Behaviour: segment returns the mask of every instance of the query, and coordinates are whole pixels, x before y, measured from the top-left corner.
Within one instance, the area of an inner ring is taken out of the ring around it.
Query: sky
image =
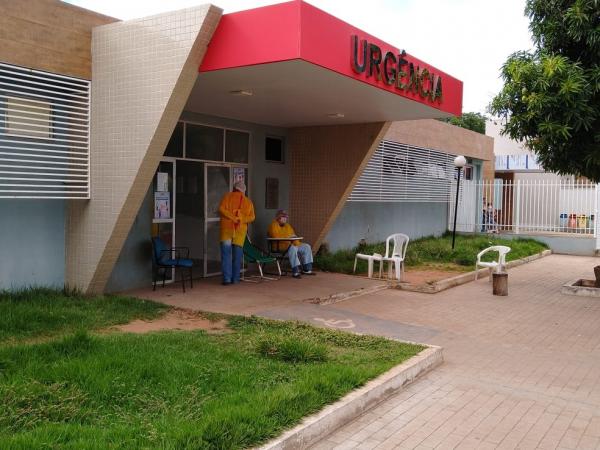
[[[527,50],[533,47],[528,28],[529,23],[524,14],[525,0],[347,0],[307,0],[313,5],[361,29],[459,79],[464,82],[463,101],[463,112],[476,112],[485,113],[488,105],[495,94],[501,90],[500,68],[510,54],[519,50]],[[120,19],[131,19],[205,3],[204,0],[69,0],[68,2]],[[227,13],[280,2],[280,0],[210,0]]]

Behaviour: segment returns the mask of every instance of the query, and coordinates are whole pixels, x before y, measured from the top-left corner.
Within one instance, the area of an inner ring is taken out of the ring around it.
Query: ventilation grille
[[[449,202],[450,186],[454,176],[453,156],[439,151],[387,141],[382,141],[365,168],[350,196],[348,201],[363,202]]]
[[[90,81],[48,73],[0,63],[0,198],[89,198],[89,127]]]

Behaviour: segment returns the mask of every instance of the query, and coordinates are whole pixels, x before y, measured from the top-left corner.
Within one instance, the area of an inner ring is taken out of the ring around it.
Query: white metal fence
[[[457,231],[472,232],[511,232],[517,234],[556,233],[598,236],[597,219],[598,215],[599,191],[598,185],[579,181],[531,181],[527,180],[507,181],[497,179],[493,181],[461,181],[457,219]],[[451,188],[451,203],[449,209],[449,229],[452,229],[454,217],[454,201],[456,193],[456,181]]]

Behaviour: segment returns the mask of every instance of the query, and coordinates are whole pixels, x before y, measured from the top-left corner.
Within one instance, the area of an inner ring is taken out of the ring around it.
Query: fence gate
[[[519,234],[576,234],[595,238],[599,241],[597,221],[600,198],[598,185],[581,181],[544,180],[540,181],[525,180],[507,181],[498,179],[491,181],[462,181],[459,196],[457,220],[457,231],[468,232],[499,232]],[[454,215],[454,204],[456,193],[456,181],[452,185],[447,229],[452,230]]]

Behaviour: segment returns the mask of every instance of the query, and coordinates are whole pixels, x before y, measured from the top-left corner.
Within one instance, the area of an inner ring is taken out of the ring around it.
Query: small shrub
[[[321,362],[327,360],[327,351],[324,345],[301,340],[265,338],[258,342],[258,353],[264,356],[287,362],[298,363]]]

